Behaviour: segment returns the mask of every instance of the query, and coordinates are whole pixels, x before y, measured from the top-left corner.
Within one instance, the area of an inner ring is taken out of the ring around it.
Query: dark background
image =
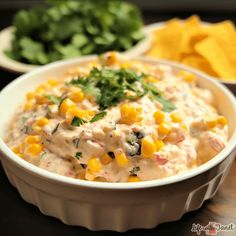
[[[37,208],[23,201],[17,192],[17,190],[10,185],[0,165],[0,223],[0,235],[3,236],[59,236],[104,235],[108,236],[121,234],[113,232],[93,232],[81,227],[74,227],[65,225],[58,220],[41,214]],[[236,22],[236,0],[144,0],[130,0],[138,5],[142,10],[144,20],[146,24],[154,22],[166,20],[175,17],[185,18],[193,14],[198,14],[204,21],[215,22],[228,19]],[[211,201],[207,201],[200,210],[186,214],[180,221],[160,225],[156,228],[151,230],[131,230],[124,235],[145,235],[149,236],[156,235],[178,235],[182,236],[197,235],[190,232],[192,223],[198,223],[205,225],[210,221],[216,221],[227,224],[232,222],[235,223],[235,212],[231,208],[235,209],[235,205],[236,195],[230,195],[230,191],[235,188],[235,184],[236,174],[235,162],[234,168],[228,178],[215,197]],[[43,0],[0,0],[0,30],[7,26],[11,25],[12,19],[17,10],[23,8],[27,8],[32,5],[39,4]],[[0,69],[0,90],[8,83],[18,76]],[[221,234],[227,236],[236,235],[236,232]]]

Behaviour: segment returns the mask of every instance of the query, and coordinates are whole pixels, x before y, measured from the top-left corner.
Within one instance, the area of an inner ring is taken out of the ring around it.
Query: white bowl
[[[10,182],[16,187],[24,200],[37,206],[42,213],[58,218],[66,224],[73,225],[80,225],[92,230],[111,230],[123,232],[130,229],[139,228],[152,228],[161,223],[180,219],[184,213],[198,209],[206,199],[212,198],[228,172],[234,158],[234,153],[236,142],[236,125],[235,121],[236,113],[236,109],[235,100],[232,94],[223,86],[213,80],[206,75],[197,71],[176,63],[152,61],[147,59],[139,59],[156,63],[168,64],[174,67],[190,71],[198,76],[198,82],[200,86],[210,89],[214,94],[218,105],[219,111],[228,118],[229,132],[229,142],[224,150],[215,157],[203,165],[196,168],[185,173],[163,179],[142,182],[130,183],[111,183],[93,182],[80,180],[58,175],[39,168],[27,162],[20,158],[11,151],[3,141],[9,123],[18,106],[23,102],[25,94],[47,79],[52,76],[62,75],[67,69],[95,58],[92,56],[88,57],[58,62],[42,67],[24,75],[12,82],[0,92],[0,138],[1,161],[4,169]]]
[[[5,54],[5,50],[10,48],[11,46],[12,35],[14,30],[14,26],[10,26],[0,31],[0,43],[1,41],[0,48],[0,67],[1,67],[12,72],[20,74],[31,71],[32,70],[41,66],[42,65],[36,65],[23,63],[18,61],[16,61],[10,58]],[[128,50],[123,52],[124,55],[129,56],[133,56],[133,57],[141,55],[148,50],[151,44],[151,39],[150,34],[147,34],[145,30],[144,33],[145,37],[141,40],[134,46]]]
[[[144,53],[145,54],[152,45],[152,32],[163,28],[164,27],[166,22],[156,22],[158,23],[153,23],[145,26],[144,29],[145,34],[150,36],[149,48],[148,46],[147,49]],[[236,79],[235,81],[225,80],[220,78],[214,77],[210,77],[218,81],[226,86],[236,95]],[[202,25],[204,26],[212,24],[213,23],[202,21]],[[157,58],[151,57],[149,58],[154,59],[156,59]],[[185,21],[183,20],[182,20],[183,22]],[[210,76],[209,74],[208,76]]]

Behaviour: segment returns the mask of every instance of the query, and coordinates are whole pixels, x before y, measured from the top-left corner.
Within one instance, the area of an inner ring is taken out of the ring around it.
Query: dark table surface
[[[40,236],[63,235],[67,236],[80,235],[120,235],[117,233],[108,231],[104,232],[93,232],[81,227],[76,227],[64,225],[62,222],[54,218],[43,215],[36,207],[25,202],[22,199],[15,188],[11,186],[0,164],[0,215],[0,235],[3,236],[29,236]],[[197,235],[196,233],[191,233],[191,228],[193,223],[198,223],[202,225],[206,225],[210,222],[218,222],[222,224],[236,223],[236,161],[234,161],[233,166],[228,176],[213,199],[207,201],[199,210],[185,214],[179,221],[162,224],[151,230],[132,230],[123,234],[126,235],[180,235],[182,236]],[[192,14],[187,12],[176,12],[160,13],[151,12],[143,14],[146,23],[165,20],[174,17],[186,17]],[[236,14],[232,13],[217,13],[197,12],[202,18],[202,19],[210,22],[214,22],[227,19],[230,19],[236,22]],[[10,10],[0,11],[0,29],[10,25],[14,11]],[[0,90],[11,81],[18,76],[0,69]],[[236,235],[236,228],[234,232],[219,233],[218,235],[222,235],[231,236]],[[201,235],[206,235],[203,231]]]

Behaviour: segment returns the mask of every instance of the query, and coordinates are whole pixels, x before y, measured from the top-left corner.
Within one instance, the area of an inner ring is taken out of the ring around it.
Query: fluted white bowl
[[[235,155],[236,135],[236,122],[235,124],[236,110],[235,99],[231,93],[226,88],[204,74],[197,71],[176,63],[155,61],[143,58],[138,59],[155,63],[159,63],[171,65],[171,66],[189,71],[197,75],[199,86],[210,89],[214,94],[219,111],[228,118],[229,132],[229,142],[226,148],[215,157],[203,165],[184,173],[162,179],[135,183],[111,183],[93,182],[80,180],[58,175],[39,168],[27,162],[20,158],[11,151],[4,142],[4,136],[7,131],[9,123],[18,106],[23,103],[25,94],[47,79],[53,76],[61,76],[67,69],[95,58],[91,56],[53,63],[35,70],[20,77],[11,83],[0,92],[0,141],[1,161],[6,174],[10,181],[18,190],[24,200],[37,206],[42,213],[58,218],[66,224],[83,226],[93,230],[111,230],[123,232],[130,229],[139,228],[152,228],[163,222],[173,221],[181,218],[184,213],[198,209],[206,199],[213,197],[228,172]]]

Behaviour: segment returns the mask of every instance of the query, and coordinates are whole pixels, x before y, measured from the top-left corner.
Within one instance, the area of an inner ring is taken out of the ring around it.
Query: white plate
[[[0,67],[3,67],[2,68],[18,74],[24,73],[32,70],[39,67],[41,65],[36,65],[28,64],[16,61],[10,58],[5,54],[5,50],[10,48],[11,44],[12,34],[14,30],[14,26],[10,26],[0,31]],[[143,39],[130,49],[122,53],[130,57],[135,57],[144,54],[149,48],[151,44],[151,38],[150,34],[146,33],[144,30],[145,38]]]

